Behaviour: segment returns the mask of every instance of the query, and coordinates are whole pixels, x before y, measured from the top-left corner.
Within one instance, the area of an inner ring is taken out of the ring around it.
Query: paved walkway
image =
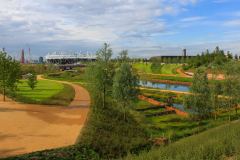
[[[49,149],[66,146],[74,144],[86,120],[89,109],[90,103],[90,98],[89,94],[83,87],[67,82],[60,82],[62,83],[66,83],[72,86],[75,90],[75,95],[74,99],[68,107],[56,106],[40,105],[30,104],[26,104],[15,102],[8,98],[6,102],[2,102],[2,97],[0,94],[0,157],[4,157],[21,154],[42,150]]]

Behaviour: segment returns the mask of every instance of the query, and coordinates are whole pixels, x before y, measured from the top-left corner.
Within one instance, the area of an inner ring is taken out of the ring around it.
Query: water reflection
[[[156,82],[144,81],[140,81],[140,86],[153,88],[157,88],[166,90],[179,91],[185,92],[189,92],[189,86],[182,85],[172,84],[168,84]]]

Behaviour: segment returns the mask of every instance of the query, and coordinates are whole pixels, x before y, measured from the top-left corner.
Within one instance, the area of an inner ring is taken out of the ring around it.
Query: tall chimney
[[[185,49],[183,49],[183,57],[186,57],[187,55],[187,50]]]
[[[25,62],[24,53],[24,49],[22,49],[21,56],[21,63],[24,64]]]

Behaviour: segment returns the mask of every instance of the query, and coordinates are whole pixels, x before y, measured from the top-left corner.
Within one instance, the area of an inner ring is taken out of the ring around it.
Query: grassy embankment
[[[177,72],[176,73],[177,68],[181,67],[181,65],[177,64],[163,64],[161,68],[161,72],[160,70],[159,73],[153,73],[152,69],[151,68],[152,63],[134,63],[133,66],[139,73],[140,77],[140,79],[145,80],[152,81],[156,81],[175,82],[185,82],[190,84],[192,82],[192,78],[184,77],[179,76]]]
[[[204,159],[213,160],[221,159],[225,160],[230,159],[228,160],[240,159],[240,145],[239,141],[240,137],[240,121],[236,121],[219,127],[218,127],[194,136],[189,137],[163,147],[153,149],[149,152],[146,152],[136,156],[129,155],[125,160],[151,160],[155,159],[170,160],[187,160],[185,159],[192,160],[200,160]]]
[[[175,141],[188,136],[193,135],[206,130],[220,125],[229,122],[228,120],[229,112],[223,113],[218,115],[217,120],[214,120],[214,118],[210,118],[199,122],[191,118],[193,117],[182,117],[173,113],[168,114],[163,114],[155,115],[158,113],[164,112],[163,108],[156,106],[144,101],[139,101],[135,106],[134,111],[135,109],[135,117],[142,120],[142,124],[148,131],[152,138],[159,137],[164,137],[170,139],[171,141]],[[149,98],[162,102],[166,102],[166,99],[170,96],[175,96],[174,103],[182,104],[184,98],[182,94],[164,93],[160,91],[156,91],[142,90],[141,94]],[[230,112],[232,120],[235,120],[239,118],[239,115],[236,115],[234,110]]]
[[[180,67],[182,65],[176,64],[164,64],[161,66],[161,70],[160,68],[157,73],[152,71],[151,65],[153,64],[149,62],[147,63],[135,63],[134,62],[133,67],[138,70],[139,73],[154,74],[170,74],[177,75],[178,73],[177,74],[176,69]]]
[[[74,89],[71,86],[47,80],[38,80],[38,82],[35,89],[33,90],[29,87],[26,80],[21,80],[19,84],[18,85],[18,89],[16,93],[11,95],[16,101],[25,102],[23,103],[41,104],[58,105],[62,105],[66,106],[73,100],[75,93]]]

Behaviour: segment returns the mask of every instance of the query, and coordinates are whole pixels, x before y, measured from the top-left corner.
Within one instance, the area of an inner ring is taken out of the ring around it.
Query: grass
[[[182,82],[192,82],[192,78],[185,77],[171,76],[154,75],[148,74],[140,74],[140,78],[144,80],[154,81],[155,80],[165,80],[169,81]]]
[[[197,121],[192,119],[192,117],[182,117],[178,115],[174,114],[170,114],[158,116],[152,116],[146,117],[146,114],[153,114],[157,112],[158,112],[158,110],[154,109],[149,110],[145,110],[146,108],[153,108],[153,105],[147,102],[140,100],[135,104],[135,109],[141,109],[141,108],[145,109],[142,112],[141,110],[137,110],[138,112],[139,113],[134,116],[138,119],[142,118],[142,122],[145,127],[148,131],[152,138],[153,137],[164,137],[169,138],[173,141],[176,141],[182,138],[190,136],[206,130],[210,128],[215,127],[228,122],[228,117],[229,113],[224,113],[219,115],[216,121],[214,118],[207,119],[200,122]],[[177,103],[182,104],[183,102],[183,95],[171,93],[171,94],[158,91],[141,90],[141,94],[142,94],[147,97],[152,98],[158,101],[162,102],[166,102],[167,97],[169,97],[169,95],[174,96],[174,103]],[[237,119],[240,115],[236,115],[234,111],[230,112],[232,119],[233,120]],[[160,108],[159,112],[161,112]]]
[[[170,74],[177,75],[176,69],[180,67],[182,65],[176,64],[163,64],[161,69],[162,70],[157,73],[154,73],[155,74]],[[134,63],[133,66],[136,70],[137,69],[138,72],[148,74],[153,74],[153,70],[152,72],[151,65],[153,64],[149,62],[147,63]]]
[[[172,74],[177,75],[176,69],[182,66],[178,64],[165,64],[162,66],[161,73],[162,74]]]
[[[138,72],[145,73],[152,73],[151,67],[151,63],[134,63],[133,66],[136,70],[137,69]]]
[[[145,152],[137,156],[129,155],[125,160],[151,160],[155,159],[170,160],[176,160],[174,159],[183,160],[187,159],[192,160],[199,160],[206,159],[210,160],[223,159],[240,159],[240,145],[239,141],[240,137],[240,121],[236,121],[229,124],[224,125],[207,131],[199,134],[199,135],[192,136],[171,144],[165,147],[155,148],[149,152]]]
[[[86,82],[86,77],[84,73],[83,72],[83,71],[70,72],[68,71],[64,71],[62,72],[52,73],[45,75],[45,78],[54,80],[58,80],[67,81],[79,83],[86,83],[87,81]]]
[[[19,83],[17,92],[13,95],[16,100],[22,102],[26,103],[39,104],[59,105],[63,105],[65,106],[69,104],[73,99],[75,94],[74,90],[71,86],[47,80],[38,80],[37,87],[33,90],[29,87],[26,80],[22,80],[21,83]]]

